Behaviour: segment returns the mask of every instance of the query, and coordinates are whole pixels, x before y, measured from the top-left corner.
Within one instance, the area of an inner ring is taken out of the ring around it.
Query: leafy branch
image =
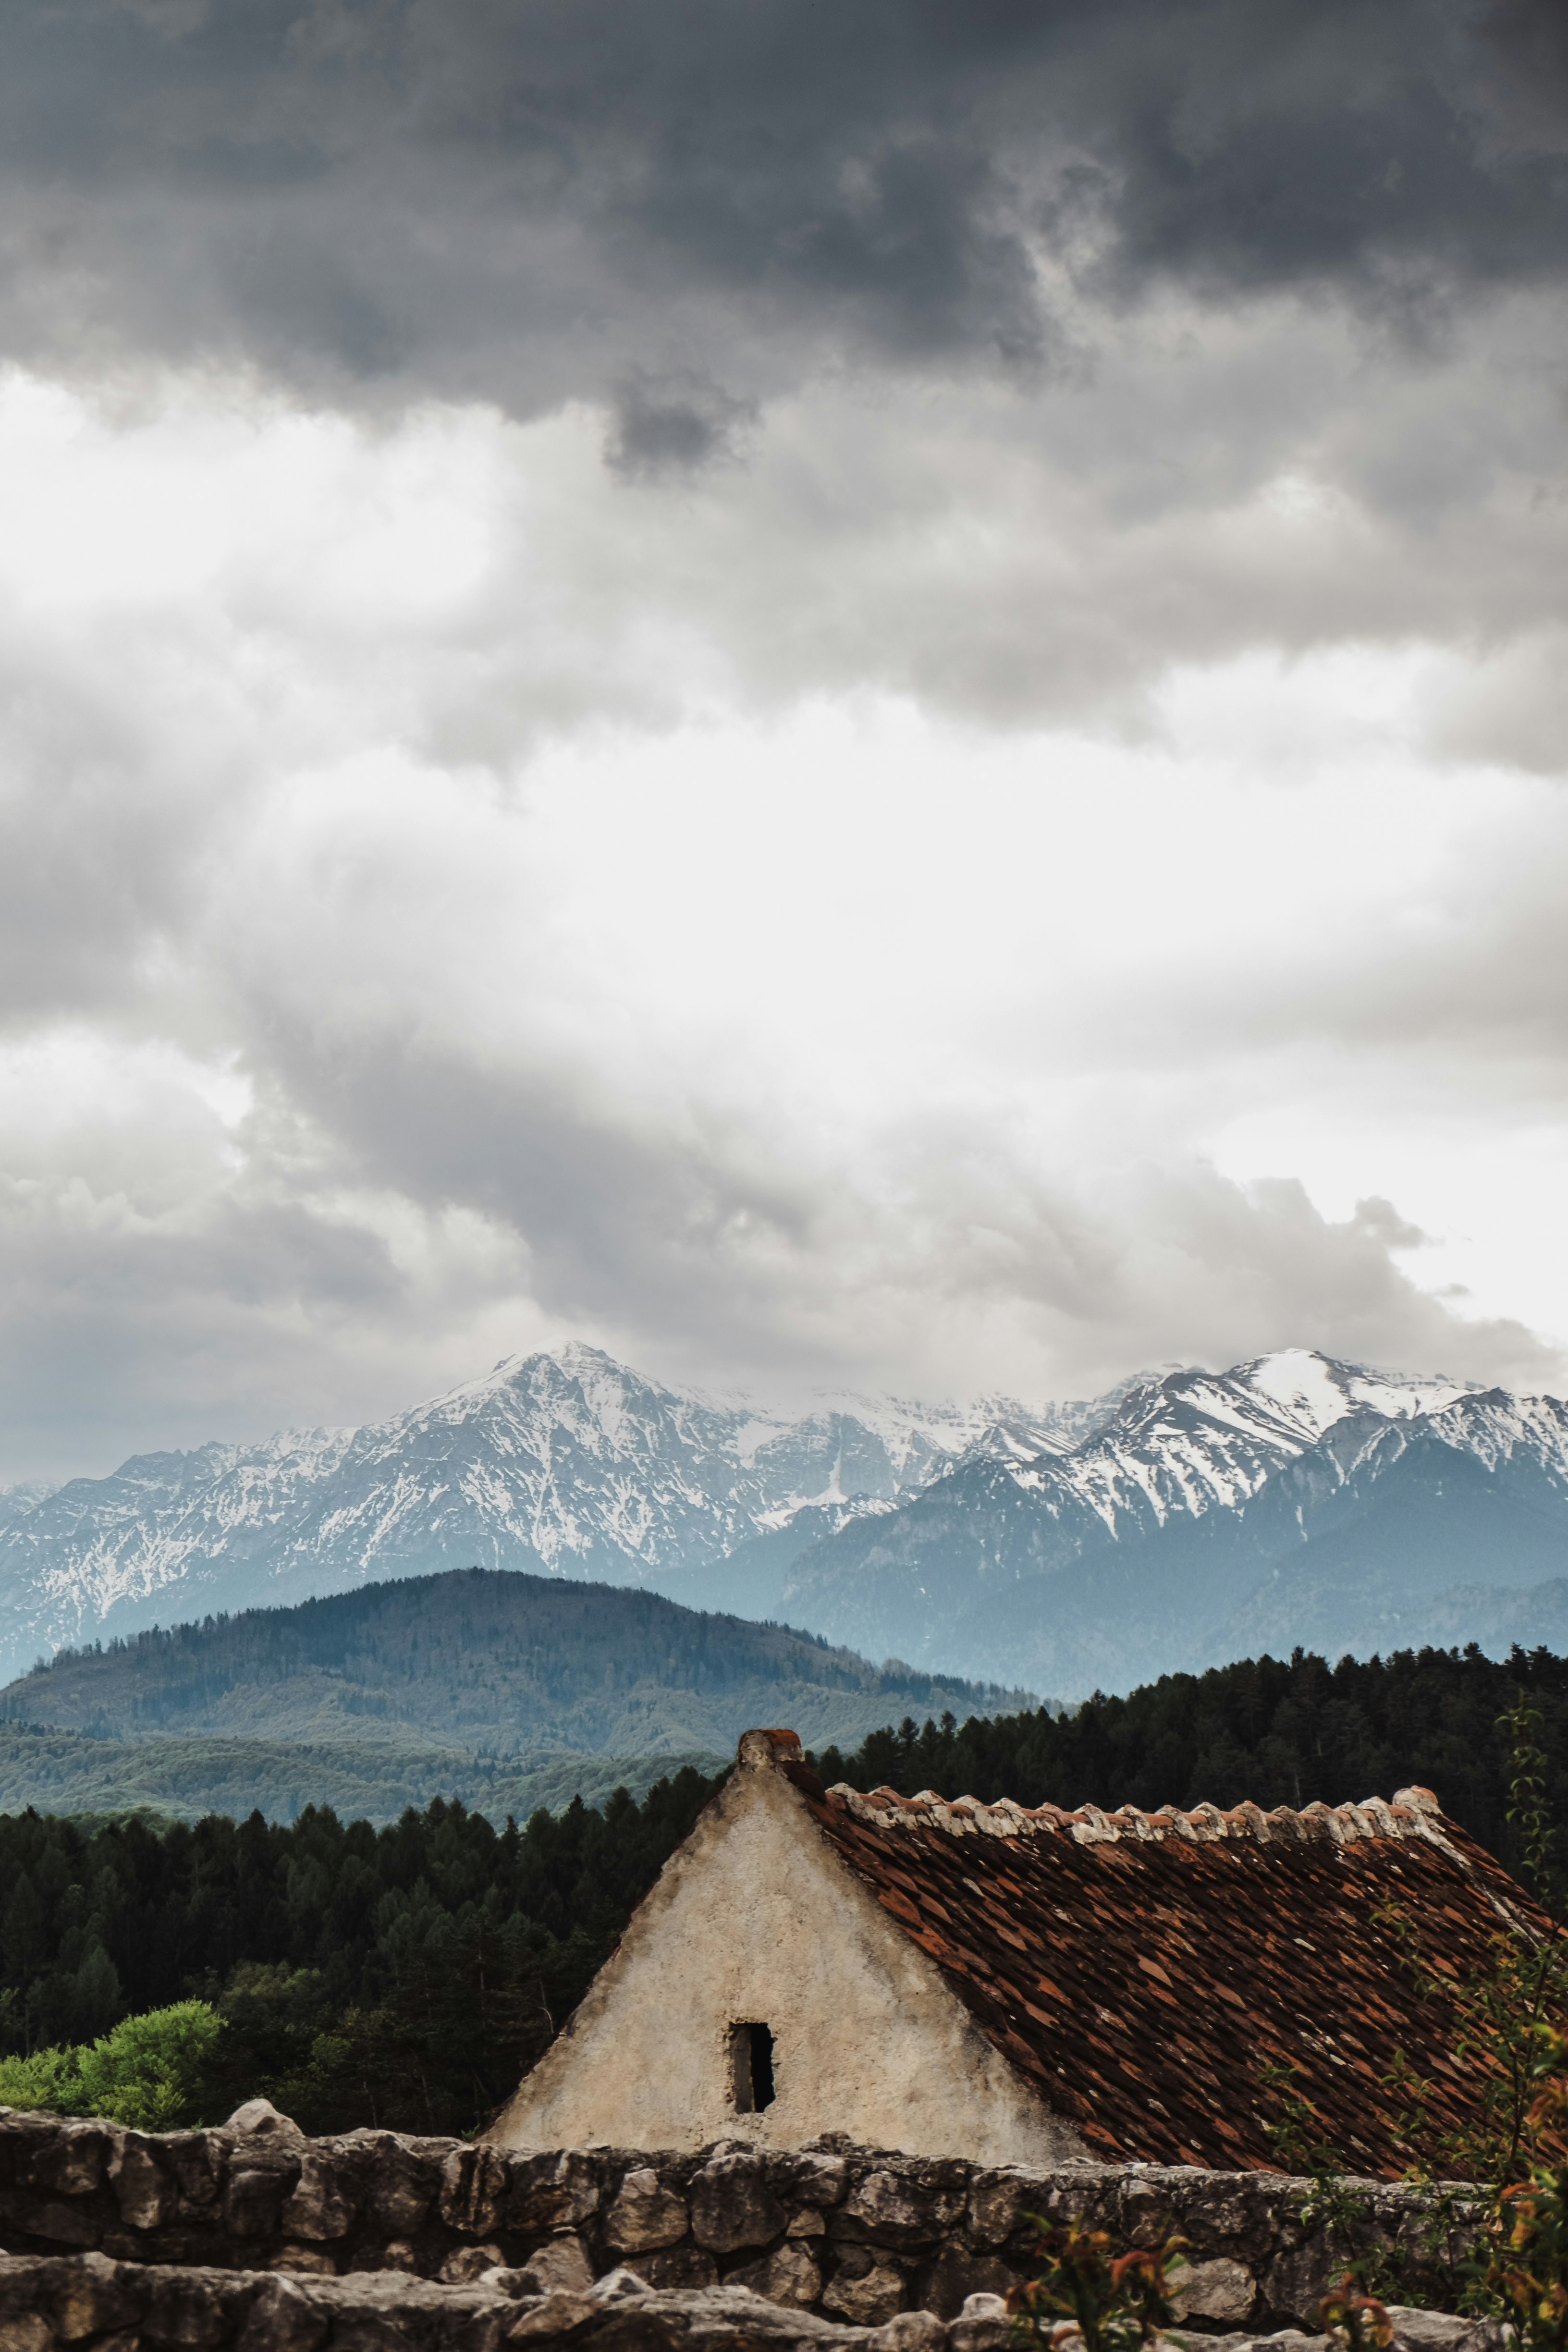
[[[1040,2234],[1043,2263],[1039,2276],[1015,2288],[1008,2297],[1015,2340],[1021,2345],[1047,2346],[1055,2352],[1134,2352],[1158,2336],[1175,2316],[1172,2297],[1177,2287],[1184,2239],[1173,2235],[1156,2249],[1139,2248],[1113,2255],[1109,2232],[1087,2229],[1078,2218],[1058,2229],[1036,2215],[1028,2218]]]

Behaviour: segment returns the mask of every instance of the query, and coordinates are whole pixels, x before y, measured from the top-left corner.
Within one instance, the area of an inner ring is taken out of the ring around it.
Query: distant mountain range
[[[62,1653],[0,1691],[0,1809],[30,1802],[53,1811],[118,1809],[138,1801],[187,1813],[261,1808],[288,1819],[307,1801],[384,1819],[442,1792],[497,1815],[650,1778],[688,1761],[712,1771],[731,1759],[740,1732],[756,1722],[788,1722],[811,1745],[855,1745],[868,1731],[909,1715],[990,1713],[1033,1704],[1030,1692],[878,1666],[819,1639],[720,1614],[694,1612],[654,1593],[525,1574],[469,1570],[374,1585],[292,1607],[255,1611]]]
[[[1290,1350],[1215,1375],[1189,1370],[1126,1385],[1100,1423],[1075,1445],[1023,1458],[972,1458],[887,1516],[820,1537],[789,1565],[784,1602],[794,1619],[873,1651],[895,1636],[901,1654],[984,1674],[1004,1656],[1010,1670],[1062,1696],[1127,1688],[1162,1674],[1303,1646],[1336,1658],[1432,1643],[1568,1647],[1568,1405],[1451,1381],[1398,1378]]]
[[[1432,1642],[1568,1646],[1568,1406],[1448,1380],[1400,1377],[1290,1349],[1216,1374],[1190,1369],[1134,1378],[1099,1400],[1033,1407],[997,1398],[967,1406],[840,1396],[795,1418],[647,1380],[580,1344],[502,1363],[486,1378],[374,1427],[134,1458],[110,1477],[0,1498],[0,1672],[63,1643],[468,1564],[650,1587],[691,1606],[800,1623],[858,1652],[1074,1697],[1097,1685],[1123,1691],[1164,1671],[1304,1644],[1337,1655]]]
[[[500,1363],[494,1371],[391,1420],[355,1431],[287,1432],[256,1446],[222,1445],[132,1457],[108,1477],[0,1494],[0,1675],[62,1643],[205,1612],[286,1603],[379,1580],[474,1564],[651,1586],[690,1605],[763,1617],[782,1598],[784,1566],[807,1535],[837,1528],[847,1516],[890,1507],[1000,1434],[1025,1450],[1072,1441],[1083,1408],[987,1401],[970,1406],[843,1397],[795,1418],[647,1381],[593,1348],[577,1344]]]

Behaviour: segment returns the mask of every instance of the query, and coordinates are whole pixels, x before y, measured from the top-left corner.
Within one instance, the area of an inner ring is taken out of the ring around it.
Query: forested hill
[[[121,1739],[204,1733],[311,1742],[434,1740],[455,1751],[510,1757],[547,1747],[616,1755],[731,1750],[740,1732],[755,1722],[791,1722],[808,1744],[852,1741],[906,1709],[988,1712],[1029,1696],[905,1668],[884,1669],[807,1633],[686,1608],[644,1590],[474,1569],[364,1587],[289,1608],[251,1611],[61,1654],[0,1691],[0,1717]]]
[[[1553,1817],[1563,1825],[1559,1861],[1568,1867],[1568,1661],[1542,1649],[1494,1663],[1473,1646],[1465,1651],[1427,1649],[1330,1667],[1322,1657],[1296,1652],[1288,1662],[1265,1656],[1198,1675],[1169,1675],[1122,1697],[1096,1696],[1068,1717],[1039,1710],[984,1721],[914,1723],[877,1732],[847,1756],[831,1748],[816,1759],[823,1777],[865,1789],[885,1784],[909,1795],[928,1787],[951,1796],[1103,1806],[1256,1802],[1264,1808],[1384,1796],[1412,1783],[1432,1788],[1447,1813],[1512,1868],[1517,1865],[1507,1820],[1509,1748],[1497,1718],[1522,1689],[1542,1714]]]

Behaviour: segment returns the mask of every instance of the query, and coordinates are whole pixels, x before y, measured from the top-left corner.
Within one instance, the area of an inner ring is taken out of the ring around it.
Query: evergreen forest
[[[442,1799],[382,1830],[310,1807],[290,1825],[211,1816],[196,1823],[0,1815],[0,2036],[14,2054],[91,2042],[128,2017],[200,1999],[225,2021],[180,2121],[217,2121],[246,2099],[262,2094],[314,2134],[374,2125],[429,2135],[471,2132],[513,2089],[587,1988],[633,1909],[720,1782],[687,1768],[635,1803],[623,1789],[595,1811],[580,1801],[497,1831],[485,1817]],[[0,2097],[22,2104],[14,2084]]]
[[[580,1801],[502,1827],[447,1799],[379,1829],[311,1804],[289,1824],[212,1815],[195,1823],[141,1818],[0,1815],[0,2053],[7,2099],[40,2053],[90,2044],[146,2013],[198,2001],[218,2018],[177,2119],[214,2121],[261,2093],[314,2133],[369,2125],[444,2135],[478,2128],[548,2044],[720,1780],[687,1767],[636,1801],[623,1788],[592,1809]],[[848,1754],[826,1748],[813,1760],[828,1782],[1075,1804],[1342,1801],[1417,1782],[1435,1789],[1447,1812],[1510,1866],[1507,1741],[1497,1718],[1522,1690],[1541,1714],[1552,1811],[1568,1819],[1568,1661],[1541,1650],[1496,1663],[1473,1648],[1337,1664],[1300,1652],[1160,1680],[1122,1698],[1094,1697],[1068,1717],[1040,1710],[959,1723],[953,1716],[879,1730]]]
[[[1265,1808],[1358,1800],[1415,1783],[1433,1790],[1446,1811],[1510,1867],[1517,1869],[1507,1815],[1510,1744],[1497,1719],[1522,1689],[1542,1715],[1553,1818],[1568,1822],[1568,1660],[1540,1649],[1495,1662],[1472,1645],[1463,1651],[1430,1649],[1335,1664],[1298,1649],[1287,1662],[1267,1656],[1194,1674],[1170,1675],[1119,1698],[1097,1695],[1068,1716],[1040,1710],[958,1724],[952,1716],[875,1732],[847,1755],[828,1748],[816,1760],[824,1778],[865,1789],[885,1784],[907,1795],[925,1788],[991,1801],[1008,1795],[1022,1804],[1190,1806],[1207,1800],[1226,1808],[1249,1800]]]

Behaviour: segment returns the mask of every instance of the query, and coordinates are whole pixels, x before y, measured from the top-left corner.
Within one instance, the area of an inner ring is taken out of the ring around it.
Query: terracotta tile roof
[[[1296,2088],[1316,2112],[1318,2135],[1355,2171],[1396,2176],[1421,2152],[1396,2140],[1379,2084],[1399,2051],[1436,2085],[1428,2109],[1440,2128],[1470,2114],[1476,2083],[1455,2064],[1447,2005],[1419,1996],[1394,1934],[1373,1915],[1397,1902],[1429,1967],[1462,1970],[1485,1958],[1485,1940],[1503,1924],[1533,1935],[1551,1931],[1548,1918],[1423,1789],[1339,1807],[1135,1810],[1063,1809],[823,1788],[805,1765],[779,1760],[827,1838],[908,1935],[935,1960],[989,2039],[1103,2158],[1237,2168],[1278,2168],[1265,2128],[1282,2110],[1259,2076],[1274,2062],[1297,2065]]]

